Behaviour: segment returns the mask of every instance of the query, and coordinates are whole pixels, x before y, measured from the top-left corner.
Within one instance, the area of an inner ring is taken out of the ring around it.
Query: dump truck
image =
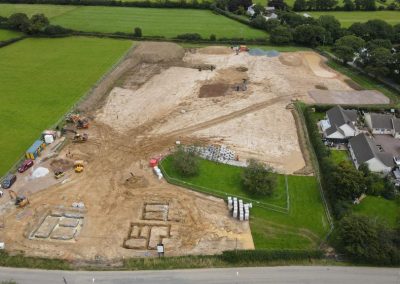
[[[88,134],[84,133],[82,134],[76,133],[74,137],[73,138],[73,142],[76,143],[83,143],[87,141],[88,139]]]
[[[84,161],[82,160],[76,160],[74,163],[74,169],[76,173],[80,173],[83,172],[84,166]]]

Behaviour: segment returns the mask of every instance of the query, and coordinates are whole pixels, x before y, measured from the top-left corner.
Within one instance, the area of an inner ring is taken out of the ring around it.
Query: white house
[[[357,120],[357,110],[346,110],[339,106],[336,106],[326,112],[327,119],[320,122],[320,126],[323,132],[323,134],[326,139],[339,140],[345,140],[358,134],[358,130],[355,124]]]
[[[389,173],[393,169],[394,165],[393,155],[389,153],[384,152],[380,152],[378,148],[372,139],[368,137],[363,133],[349,139],[348,147],[352,158],[353,162],[357,169],[361,164],[366,163],[371,171],[376,172]]]

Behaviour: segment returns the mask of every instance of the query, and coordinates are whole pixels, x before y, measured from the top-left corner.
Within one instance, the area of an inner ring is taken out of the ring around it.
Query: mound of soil
[[[326,86],[322,84],[319,84],[315,85],[316,90],[317,89],[324,90],[328,90],[328,86],[327,88]]]
[[[198,49],[198,52],[201,54],[215,54],[217,55],[230,54],[234,52],[228,47],[222,46],[210,46],[204,48]]]
[[[159,42],[144,42],[139,44],[131,55],[132,57],[140,59],[141,62],[146,63],[154,63],[169,62],[181,60],[184,56],[185,52],[183,48],[175,43]]]
[[[240,72],[247,72],[248,70],[249,69],[243,66],[239,66],[241,67],[237,67],[236,70]]]
[[[302,61],[300,57],[296,55],[290,54],[283,54],[279,56],[279,58],[280,62],[284,65],[291,66],[298,66],[302,65]]]
[[[199,98],[216,97],[224,96],[226,95],[228,90],[229,90],[229,84],[219,83],[214,83],[216,84],[211,84],[203,85],[200,89]]]

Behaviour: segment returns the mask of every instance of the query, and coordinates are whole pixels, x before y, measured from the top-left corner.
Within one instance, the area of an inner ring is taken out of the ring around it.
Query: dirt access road
[[[169,43],[143,43],[136,48],[113,74],[119,83],[105,97],[100,94],[109,88],[101,84],[81,107],[92,120],[87,144],[68,144],[56,159],[81,159],[85,161],[85,169],[83,174],[68,173],[68,182],[59,183],[30,196],[31,204],[24,210],[9,210],[4,214],[5,228],[0,229],[0,237],[11,252],[21,251],[28,255],[62,258],[77,261],[103,261],[108,262],[126,257],[156,256],[155,246],[160,240],[164,243],[167,255],[206,254],[218,253],[229,248],[250,249],[254,247],[248,222],[239,222],[229,216],[226,204],[222,200],[196,193],[170,185],[163,180],[156,179],[148,165],[149,158],[168,153],[177,140],[187,143],[222,143],[234,149],[242,160],[255,157],[268,163],[279,171],[289,173],[299,170],[305,165],[299,145],[295,123],[291,111],[285,108],[293,98],[309,101],[308,91],[322,82],[331,89],[350,90],[338,75],[328,77],[329,70],[318,76],[303,56],[321,58],[313,53],[291,53],[274,58],[249,56],[246,52],[236,55],[227,47],[214,47],[186,52],[179,46]],[[79,230],[72,227],[65,217],[73,202],[83,202],[86,208],[76,216],[79,220]],[[53,238],[63,232],[67,235],[73,234],[75,230],[80,233],[73,238],[62,240]]]

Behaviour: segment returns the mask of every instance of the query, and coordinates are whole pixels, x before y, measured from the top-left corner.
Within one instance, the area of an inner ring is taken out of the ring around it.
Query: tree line
[[[339,5],[339,0],[297,0],[294,2],[293,9],[295,11],[313,11],[311,10],[320,11],[336,10],[347,11],[364,11],[389,10],[395,10],[399,9],[400,1],[396,0],[385,7],[386,6],[377,6],[377,3],[375,0],[344,0],[342,5]],[[378,2],[378,3],[385,4],[388,0],[382,0]]]
[[[335,228],[330,240],[331,244],[339,251],[354,261],[362,263],[370,263],[376,265],[396,265],[400,264],[400,219],[398,219],[398,223],[395,228],[391,228],[386,224],[375,218],[359,215],[352,212],[353,201],[361,196],[361,194],[366,194],[400,202],[400,199],[393,184],[388,177],[384,177],[370,171],[367,165],[361,165],[358,170],[348,161],[344,161],[337,165],[330,159],[331,152],[323,143],[310,107],[304,107],[303,111],[310,139],[318,159],[321,176],[321,182],[336,221]],[[315,106],[315,110],[324,112],[327,108]]]

